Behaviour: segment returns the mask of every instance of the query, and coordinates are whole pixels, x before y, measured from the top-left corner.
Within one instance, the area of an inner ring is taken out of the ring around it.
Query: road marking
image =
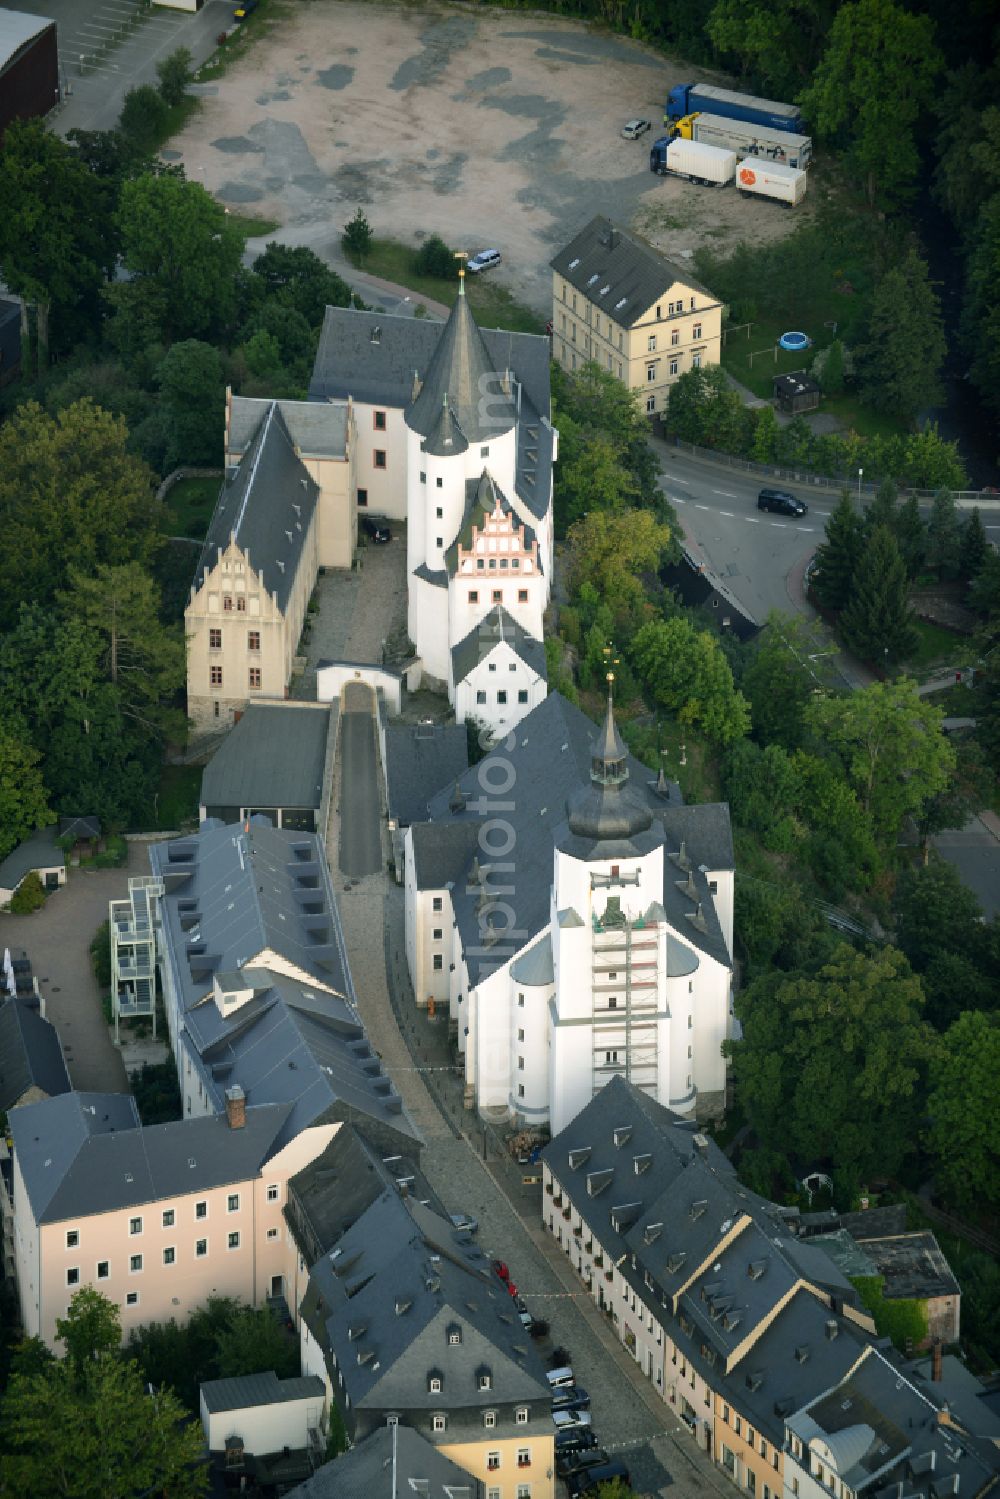
[[[757,524],[761,523],[759,519],[755,517],[743,517],[748,523]]]
[[[710,511],[711,507],[701,504],[697,504],[696,507],[697,508],[704,511]]]
[[[690,481],[687,481],[678,476],[673,476],[671,481],[684,487],[690,487]]]
[[[731,512],[717,512],[718,514],[727,518],[735,518]]]
[[[734,498],[738,498],[735,493],[713,489],[712,493],[725,497]]]
[[[767,523],[774,527],[786,529],[788,528],[786,523],[775,522],[771,521],[772,522]]]
[[[685,504],[689,502],[685,497],[681,497],[674,495],[669,495],[668,498],[675,504]],[[994,528],[986,528],[990,530]]]
[[[808,532],[810,533],[814,532],[816,528],[812,527],[800,527],[799,530],[804,532]]]

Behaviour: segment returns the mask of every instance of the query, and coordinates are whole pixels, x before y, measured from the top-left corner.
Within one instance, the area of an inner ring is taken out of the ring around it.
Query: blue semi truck
[[[716,116],[722,116],[797,135],[804,134],[802,118],[798,106],[751,96],[709,85],[681,84],[670,89],[665,107],[664,124],[675,123],[694,113],[701,111]]]

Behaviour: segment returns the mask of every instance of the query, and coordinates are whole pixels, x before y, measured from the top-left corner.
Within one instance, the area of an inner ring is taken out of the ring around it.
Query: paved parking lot
[[[121,1054],[114,1046],[101,1007],[100,995],[92,971],[89,946],[99,925],[107,919],[109,900],[126,896],[129,875],[149,874],[147,844],[131,842],[128,866],[117,870],[69,871],[66,885],[50,895],[43,909],[26,917],[0,914],[0,947],[27,951],[45,1003],[47,1017],[57,1029],[73,1087],[88,1091],[127,1092],[129,1086]]]

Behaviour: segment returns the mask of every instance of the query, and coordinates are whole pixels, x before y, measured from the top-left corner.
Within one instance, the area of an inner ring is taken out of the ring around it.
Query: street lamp
[[[863,473],[863,468],[859,467],[858,470],[858,495],[859,507],[861,503],[861,488]]]

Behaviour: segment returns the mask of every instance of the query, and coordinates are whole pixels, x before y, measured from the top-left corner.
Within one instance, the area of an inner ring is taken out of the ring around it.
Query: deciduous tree
[[[217,1339],[217,1360],[218,1378],[235,1377],[274,1370],[281,1378],[297,1373],[299,1366],[297,1342],[289,1337],[268,1308],[241,1307],[219,1333]]]
[[[23,404],[0,430],[0,530],[4,536],[0,557],[0,625],[11,627],[22,599],[44,604],[66,583],[70,567],[91,574],[99,564],[116,565],[131,561],[148,562],[158,544],[161,509],[153,494],[151,475],[145,464],[127,451],[125,423],[83,399],[50,417],[34,401]]]
[[[167,442],[164,458],[165,466],[170,470],[180,464],[222,466],[225,413],[225,380],[221,356],[215,347],[197,340],[186,340],[173,345],[158,368],[157,379],[161,391],[164,426]]]
[[[636,667],[656,702],[676,715],[679,721],[697,728],[715,743],[726,745],[746,734],[750,727],[750,714],[745,698],[735,688],[731,669],[716,637],[705,630],[697,630],[685,617],[677,616],[667,620],[650,621],[640,629],[633,642],[633,655]]]
[[[155,65],[160,94],[168,106],[175,106],[181,103],[193,78],[192,63],[192,53],[184,46],[175,49]]]
[[[743,1039],[723,1043],[732,1060],[737,1089],[761,1145],[778,1151],[803,1167],[830,1163],[836,1171],[860,1175],[896,1173],[915,1142],[921,1103],[921,1082],[932,1044],[922,1018],[923,998],[920,985],[900,952],[887,947],[869,956],[841,944],[816,973],[769,973],[749,985],[735,1001]]]
[[[909,196],[919,168],[915,130],[933,103],[934,84],[942,65],[930,18],[903,9],[892,0],[858,0],[840,7],[829,31],[823,56],[802,99],[804,110],[818,135],[848,139],[854,168],[863,177],[869,202],[890,206]]]
[[[48,805],[48,798],[38,766],[42,757],[32,746],[14,733],[8,724],[0,728],[0,858],[4,857],[19,843],[38,829],[56,820]]]
[[[879,682],[844,697],[815,697],[807,709],[807,721],[816,734],[837,753],[863,807],[871,813],[878,837],[892,844],[906,816],[919,816],[926,802],[946,787],[955,766],[955,753],[941,729],[943,714],[925,697],[919,697],[916,683],[906,678],[895,682]]]
[[[1000,1205],[1000,1160],[995,1127],[997,1079],[1000,1075],[1000,1023],[998,1016],[966,1011],[951,1026],[933,1056],[930,1069],[928,1108],[930,1119],[927,1143],[934,1159],[935,1180],[946,1201],[965,1211],[986,1212]]]
[[[671,531],[647,510],[616,510],[594,509],[574,525],[569,532],[569,554],[568,577],[570,588],[576,593],[586,584],[591,584],[606,606],[617,616],[633,610],[642,603],[645,592],[641,574],[656,572],[671,541]]]

